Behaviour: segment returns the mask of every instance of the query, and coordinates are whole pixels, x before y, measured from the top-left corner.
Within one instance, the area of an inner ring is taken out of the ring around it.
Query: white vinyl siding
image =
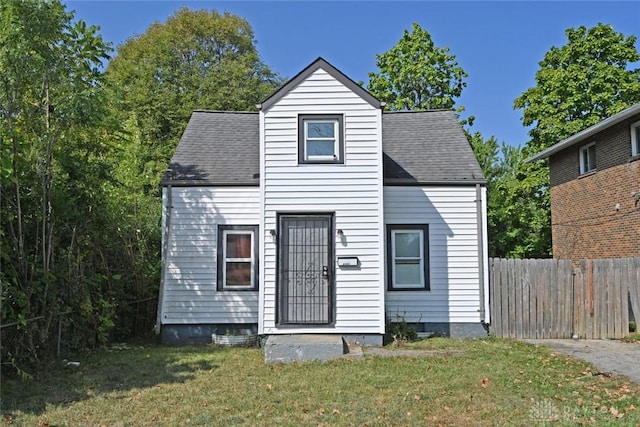
[[[478,224],[476,201],[476,189],[472,186],[435,186],[431,187],[384,187],[384,205],[385,224],[393,224],[400,228],[402,224],[429,224],[429,237],[430,289],[422,291],[411,290],[405,291],[395,290],[386,292],[386,314],[392,320],[402,318],[408,322],[480,322],[480,288],[478,234],[482,226]]]
[[[218,225],[259,225],[259,190],[256,186],[252,188],[172,187],[170,229],[167,247],[163,300],[161,318],[162,324],[258,323],[258,291],[235,291],[231,290],[217,291],[217,263]],[[163,206],[166,211],[168,187],[164,189]]]
[[[332,333],[382,333],[384,326],[383,300],[384,267],[381,262],[383,234],[380,218],[382,214],[382,161],[380,124],[381,111],[373,107],[323,70],[319,69],[275,103],[263,115],[263,169],[264,243],[263,294],[263,333],[327,332]],[[276,239],[270,236],[269,230],[277,230],[276,213],[334,213],[335,227],[344,231],[344,237],[335,236],[335,257],[356,256],[360,261],[360,269],[341,269],[336,266],[335,277],[335,327],[300,328],[277,329],[276,324]],[[298,164],[298,115],[325,115],[342,115],[344,131],[344,164]]]

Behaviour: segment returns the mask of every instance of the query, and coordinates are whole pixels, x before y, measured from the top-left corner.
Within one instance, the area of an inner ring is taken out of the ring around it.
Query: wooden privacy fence
[[[635,319],[640,321],[640,258],[585,260],[576,263],[571,260],[553,259],[528,259],[520,260],[493,258],[490,263],[490,291],[491,329],[497,337],[526,338],[571,338],[574,334],[581,338],[592,339],[621,338],[629,334],[629,315],[631,306]]]

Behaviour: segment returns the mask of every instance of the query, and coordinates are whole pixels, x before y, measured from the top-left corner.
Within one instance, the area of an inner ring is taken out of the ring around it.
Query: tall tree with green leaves
[[[446,109],[454,108],[456,100],[461,94],[466,85],[465,79],[468,75],[458,64],[454,55],[449,53],[449,47],[441,48],[435,45],[430,34],[417,23],[413,23],[411,31],[405,30],[402,37],[395,46],[385,53],[376,55],[376,62],[379,72],[369,73],[369,82],[366,88],[374,95],[387,104],[387,108],[391,110],[413,110]]]
[[[547,210],[539,208],[544,199],[546,188],[539,186],[540,178],[538,173],[545,173],[544,169],[537,168],[533,165],[528,164],[522,148],[508,145],[504,143],[499,144],[494,136],[484,139],[478,131],[469,135],[470,144],[487,180],[487,208],[489,256],[494,257],[520,258],[529,257],[547,257],[549,253],[550,229],[548,225]]]
[[[634,35],[626,36],[615,31],[611,25],[599,24],[591,28],[581,27],[567,29],[565,33],[567,38],[566,44],[560,47],[553,46],[545,55],[535,76],[536,85],[528,89],[515,100],[514,107],[523,111],[522,123],[526,126],[533,126],[530,132],[531,139],[527,144],[527,154],[533,154],[618,112],[640,100],[640,68],[630,69],[630,65],[640,60],[640,54],[635,46],[637,39]]]
[[[107,80],[114,93],[114,110],[122,112],[122,123],[129,122],[127,134],[135,133],[135,137],[143,147],[134,176],[145,184],[145,192],[158,192],[160,176],[164,171],[191,114],[194,109],[227,110],[251,110],[281,83],[281,79],[261,60],[257,50],[252,28],[246,20],[234,14],[203,10],[193,11],[182,7],[163,23],[154,23],[141,35],[130,38],[118,48],[118,53],[108,65]]]
[[[23,334],[22,343],[26,353],[35,356],[48,341],[54,317],[65,310],[76,309],[78,326],[100,325],[99,312],[94,305],[102,292],[101,283],[93,290],[86,282],[105,275],[90,260],[96,254],[91,252],[96,243],[93,231],[101,221],[100,177],[107,173],[102,158],[106,147],[99,131],[104,103],[101,81],[101,61],[108,58],[109,47],[98,34],[96,28],[74,19],[59,0],[3,0],[0,4],[0,148],[3,159],[1,189],[2,204],[0,213],[2,269],[0,273],[3,287],[1,320],[17,322]],[[28,318],[41,318],[40,323],[27,323]],[[97,331],[88,326],[89,334],[94,335]],[[85,312],[77,310],[84,303]]]

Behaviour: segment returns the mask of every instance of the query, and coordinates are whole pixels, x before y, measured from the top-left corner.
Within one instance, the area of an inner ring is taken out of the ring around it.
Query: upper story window
[[[298,153],[299,163],[336,163],[340,164],[344,163],[343,115],[300,115],[298,124],[299,134]]]
[[[640,121],[636,122],[631,124],[631,136],[632,152],[632,156],[635,156],[640,155]]]
[[[596,148],[595,141],[580,148],[580,174],[584,174],[596,170]]]

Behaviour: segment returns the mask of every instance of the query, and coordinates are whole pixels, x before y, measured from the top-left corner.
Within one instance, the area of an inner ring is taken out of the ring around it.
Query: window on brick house
[[[580,173],[583,174],[596,170],[596,148],[595,141],[580,148]]]
[[[632,156],[636,156],[640,155],[640,121],[636,122],[631,124],[631,136],[632,152]]]

